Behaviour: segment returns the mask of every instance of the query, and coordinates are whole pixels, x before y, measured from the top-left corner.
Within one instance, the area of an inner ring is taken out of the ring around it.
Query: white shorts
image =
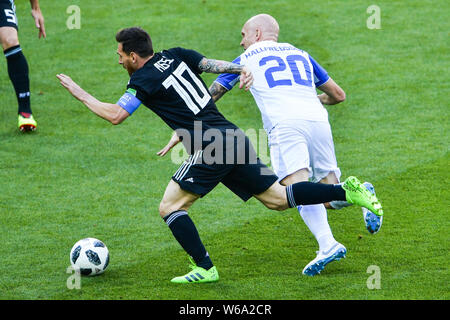
[[[310,181],[317,182],[326,177],[330,172],[334,172],[339,181],[341,173],[337,165],[330,123],[321,121],[295,120],[287,120],[278,124],[272,129],[268,135],[272,166],[280,181],[296,171],[307,168],[309,172]]]

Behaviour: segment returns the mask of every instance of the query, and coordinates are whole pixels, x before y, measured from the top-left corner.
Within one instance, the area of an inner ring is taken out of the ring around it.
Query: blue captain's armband
[[[139,106],[141,105],[141,101],[135,96],[136,92],[133,88],[129,88],[122,97],[118,100],[117,104],[124,109],[131,115],[134,111],[136,111]]]

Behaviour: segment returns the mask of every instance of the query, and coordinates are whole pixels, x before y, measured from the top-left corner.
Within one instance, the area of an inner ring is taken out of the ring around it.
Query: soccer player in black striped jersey
[[[192,271],[182,276],[173,278],[171,282],[180,283],[213,282],[219,280],[219,274],[202,242],[195,226],[188,214],[188,210],[195,201],[210,192],[218,183],[222,183],[244,201],[253,196],[259,200],[267,207],[274,210],[282,210],[302,204],[316,204],[337,200],[345,200],[368,208],[381,215],[382,211],[379,201],[354,177],[349,177],[343,185],[330,185],[302,182],[285,187],[277,182],[277,176],[259,160],[249,140],[239,128],[222,116],[212,100],[207,88],[200,76],[201,72],[218,73],[237,73],[241,75],[240,88],[249,88],[253,80],[251,73],[243,66],[224,61],[209,59],[195,51],[181,48],[175,48],[155,53],[149,35],[141,28],[127,28],[117,32],[119,63],[128,71],[130,78],[125,94],[115,104],[101,102],[85,91],[67,75],[62,74],[56,75],[62,86],[98,116],[114,124],[119,124],[132,114],[142,103],[154,112],[180,136],[189,156],[172,177],[166,189],[159,207],[159,213],[169,227],[176,239],[191,258],[193,266]]]
[[[18,127],[20,131],[24,132],[36,130],[37,124],[33,117],[30,102],[30,94],[29,71],[28,64],[18,40],[18,24],[15,9],[14,0],[0,0],[0,42],[7,61],[8,74],[15,90],[18,103]],[[44,19],[39,6],[39,0],[30,0],[32,17],[34,18],[36,27],[39,29],[39,38],[46,37],[44,23]]]

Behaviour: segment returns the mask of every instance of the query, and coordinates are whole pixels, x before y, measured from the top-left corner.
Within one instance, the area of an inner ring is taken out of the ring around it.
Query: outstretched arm
[[[61,85],[67,89],[76,99],[80,101],[94,113],[98,116],[110,122],[115,125],[119,124],[125,120],[129,115],[127,111],[118,105],[116,104],[105,103],[98,100],[84,90],[68,76],[63,74],[58,74],[57,77],[60,81]]]
[[[35,21],[35,27],[39,29],[39,33],[38,37],[41,38],[42,35],[45,39],[46,37],[45,26],[44,22],[44,18],[41,11],[39,4],[39,0],[30,0],[31,8],[31,12],[32,16]]]
[[[340,87],[334,80],[330,78],[327,82],[317,88],[325,93],[323,93],[318,95],[318,97],[322,104],[328,105],[332,105],[337,104],[344,101],[346,97],[345,92]]]
[[[253,76],[251,72],[244,66],[230,62],[218,60],[203,58],[199,64],[199,69],[203,71],[203,72],[219,74],[221,73],[225,73],[240,74],[240,84],[239,88],[242,89],[245,85],[245,89],[248,90],[253,83]]]

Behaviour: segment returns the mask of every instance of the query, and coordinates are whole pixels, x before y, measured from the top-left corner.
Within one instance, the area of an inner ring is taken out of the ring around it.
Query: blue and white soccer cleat
[[[375,214],[367,209],[363,207],[362,208],[363,216],[366,228],[369,232],[369,233],[373,234],[377,233],[380,229],[382,224],[383,216],[379,216]],[[375,191],[373,185],[369,182],[364,182],[363,184],[371,193],[375,195]]]
[[[341,258],[345,258],[347,251],[345,247],[341,244],[337,242],[336,244],[326,251],[319,251],[315,259],[311,261],[308,265],[306,265],[302,272],[305,275],[314,276],[320,273],[325,267],[329,263],[333,261],[337,261],[341,259]]]

